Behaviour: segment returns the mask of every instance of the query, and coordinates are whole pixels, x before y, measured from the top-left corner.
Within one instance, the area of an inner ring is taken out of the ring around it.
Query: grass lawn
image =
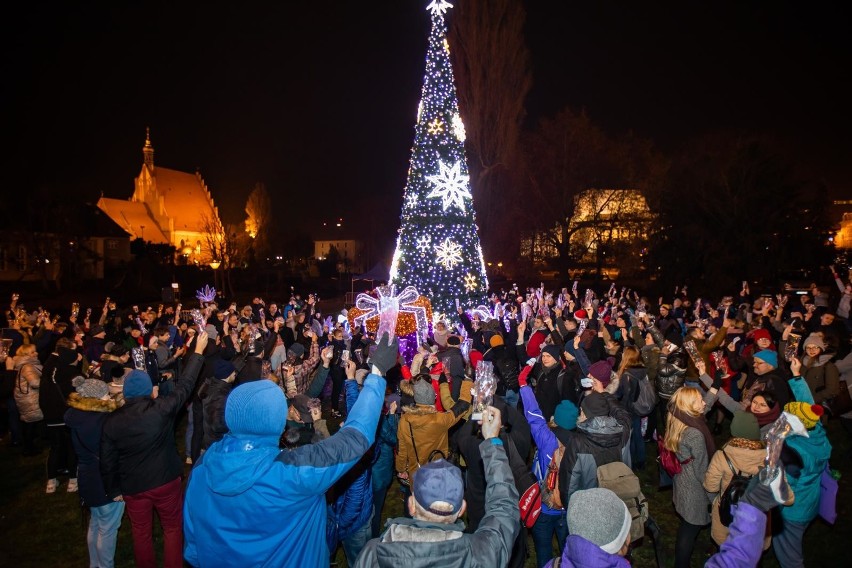
[[[36,457],[21,457],[19,449],[4,443],[0,449],[0,567],[88,567],[88,558],[82,512],[77,495],[65,493],[65,479],[56,494],[48,495],[44,493],[46,450]],[[852,519],[850,515],[852,468],[849,437],[836,420],[829,423],[829,436],[834,447],[831,465],[842,472],[838,502],[839,519],[833,527],[818,519],[812,525],[805,537],[805,556],[809,566],[849,566],[848,560],[843,561],[852,535]],[[663,548],[667,556],[666,566],[671,566],[675,535],[678,523],[671,502],[671,492],[656,490],[657,468],[653,460],[656,450],[649,445],[649,466],[640,476],[644,491],[651,505],[651,513],[662,529]],[[122,567],[133,566],[132,542],[129,521],[125,515],[119,535],[115,566]],[[715,551],[708,529],[701,532],[693,557],[693,566],[702,566],[707,557]],[[648,542],[633,552],[633,567],[656,567],[653,549]],[[395,483],[390,488],[382,518],[401,515],[402,507],[398,487]],[[772,568],[778,566],[770,550],[764,557],[763,568]],[[159,556],[162,552],[162,542],[158,526],[155,521],[155,546]],[[334,560],[339,567],[347,566],[340,548]],[[535,566],[532,540],[527,548],[533,556],[528,559],[527,566]],[[185,426],[185,416],[177,429],[182,433]],[[182,455],[183,436],[177,436]]]

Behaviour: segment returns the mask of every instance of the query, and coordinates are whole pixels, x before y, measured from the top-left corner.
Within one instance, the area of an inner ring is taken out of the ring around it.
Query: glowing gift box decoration
[[[420,295],[413,286],[409,286],[397,295],[393,285],[377,287],[374,295],[362,293],[357,296],[355,306],[349,310],[347,315],[351,328],[355,329],[364,325],[369,332],[376,334],[377,340],[381,340],[381,333],[392,330],[398,336],[402,337],[417,332],[418,343],[425,343],[428,332],[428,325],[432,318],[432,309],[430,301],[425,297]]]

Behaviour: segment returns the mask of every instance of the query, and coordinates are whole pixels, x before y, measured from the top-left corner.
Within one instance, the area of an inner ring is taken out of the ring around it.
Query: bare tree
[[[486,2],[458,2],[453,10],[449,39],[451,54],[458,90],[460,113],[465,125],[467,150],[473,182],[472,186],[486,257],[495,258],[496,251],[508,253],[507,247],[517,247],[517,243],[505,229],[504,216],[514,211],[507,203],[514,200],[512,179],[518,174],[518,151],[521,126],[525,116],[524,103],[532,82],[529,53],[524,41],[523,31],[526,15],[520,0],[490,0]]]
[[[223,225],[218,219],[203,215],[202,220],[202,229],[204,236],[205,247],[210,256],[210,260],[218,260],[223,274],[222,279],[223,288],[227,288],[227,292],[231,296],[235,295],[232,280],[232,269],[241,267],[245,259],[248,246],[242,232],[234,225]]]
[[[272,207],[271,200],[264,183],[258,182],[249,195],[246,203],[245,210],[247,217],[245,221],[245,227],[248,234],[253,240],[253,246],[257,254],[261,256],[267,252],[269,248],[269,225],[272,214]]]

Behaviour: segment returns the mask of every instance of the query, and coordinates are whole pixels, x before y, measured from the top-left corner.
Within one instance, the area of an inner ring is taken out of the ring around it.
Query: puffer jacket
[[[679,347],[674,351],[668,354],[664,348],[660,352],[656,378],[656,384],[659,397],[667,400],[684,384],[687,370],[687,358],[683,348]]]
[[[602,465],[622,460],[628,466],[632,465],[629,448],[632,420],[629,413],[608,393],[603,393],[609,404],[609,416],[597,416],[578,423],[576,431],[563,431],[566,435],[562,441],[565,446],[565,451],[559,470],[559,486],[563,503],[568,503],[570,497],[575,491],[597,487],[597,468]]]
[[[727,539],[730,529],[721,523],[719,512],[721,495],[729,485],[733,477],[733,473],[725,458],[725,454],[731,461],[735,469],[745,475],[751,476],[757,473],[759,469],[763,464],[766,453],[765,445],[761,442],[737,438],[732,438],[722,450],[717,450],[715,454],[711,459],[704,480],[704,487],[707,492],[714,495],[711,514],[712,520],[711,535],[716,544],[720,545]],[[764,544],[764,550],[768,548],[772,538],[766,537]]]
[[[21,421],[28,423],[37,422],[43,419],[43,413],[39,405],[39,392],[42,370],[42,366],[36,354],[24,357],[15,357],[15,369],[17,373],[14,397],[20,416]]]

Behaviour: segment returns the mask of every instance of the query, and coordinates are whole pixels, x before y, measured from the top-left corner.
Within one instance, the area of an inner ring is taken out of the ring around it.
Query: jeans
[[[693,553],[695,542],[699,533],[704,527],[700,525],[693,525],[681,519],[676,536],[675,551],[675,568],[689,568],[690,564],[690,560]]]
[[[630,452],[633,469],[643,469],[645,465],[646,455],[645,443],[641,431],[641,418],[637,416],[633,416],[632,421],[632,429],[630,441]]]
[[[136,566],[140,568],[153,568],[157,566],[153,545],[153,510],[156,509],[164,535],[164,568],[183,568],[183,536],[182,532],[183,516],[182,511],[183,501],[181,477],[172,481],[150,490],[124,497],[133,535],[134,554]]]
[[[89,563],[91,568],[113,568],[118,533],[125,507],[125,502],[112,502],[99,507],[92,507],[90,511],[91,515],[88,529],[87,540],[89,555]]]
[[[804,534],[810,523],[802,523],[789,521],[785,519],[783,521],[783,528],[781,532],[773,536],[772,541],[773,549],[777,560],[782,568],[800,568],[804,567],[803,554],[803,540]]]
[[[334,365],[330,369],[329,373],[332,381],[331,406],[332,410],[338,411],[341,394],[343,393],[343,386],[346,378],[344,369],[338,365]]]
[[[542,512],[530,530],[534,544],[536,555],[537,568],[541,568],[557,555],[561,555],[563,549],[568,535],[568,530],[564,511],[556,515],[550,515]],[[557,540],[557,552],[555,556],[553,546],[553,536],[555,532]]]
[[[519,401],[519,390],[513,390],[507,389],[504,398],[505,402],[510,406],[514,408],[517,408]]]
[[[366,544],[372,537],[372,521],[376,513],[375,509],[373,513],[365,524],[355,532],[348,537],[342,540],[342,544],[346,558],[348,566],[354,566],[358,556]]]

